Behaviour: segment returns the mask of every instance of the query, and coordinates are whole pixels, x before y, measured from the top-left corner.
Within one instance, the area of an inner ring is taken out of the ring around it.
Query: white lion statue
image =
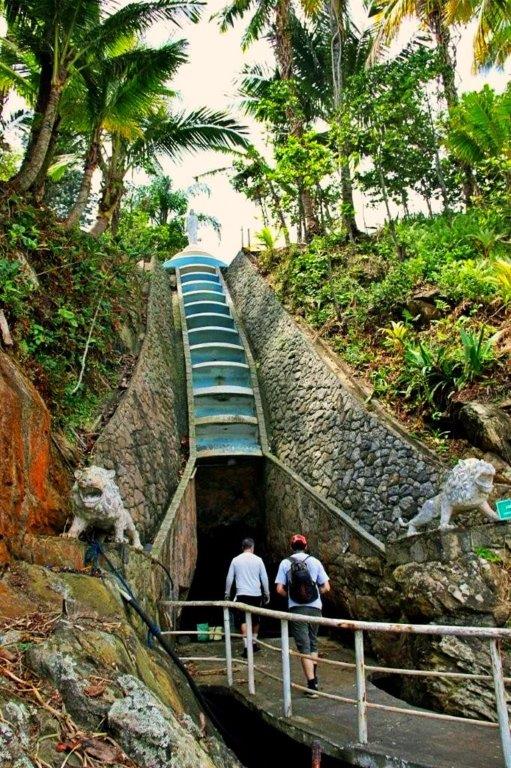
[[[495,468],[487,462],[475,458],[461,459],[447,475],[439,494],[425,502],[419,512],[408,524],[408,536],[417,533],[417,527],[425,525],[440,516],[439,529],[448,529],[454,527],[449,523],[453,512],[477,508],[493,521],[499,520],[498,516],[493,510],[487,500],[492,490],[495,472]]]
[[[71,493],[74,516],[73,522],[69,530],[63,536],[71,538],[78,538],[80,534],[90,526],[105,530],[114,529],[114,541],[118,543],[124,542],[124,535],[126,531],[132,545],[138,549],[142,549],[140,539],[130,514],[125,508],[117,485],[114,480],[115,471],[96,466],[91,466],[74,472],[75,481]]]

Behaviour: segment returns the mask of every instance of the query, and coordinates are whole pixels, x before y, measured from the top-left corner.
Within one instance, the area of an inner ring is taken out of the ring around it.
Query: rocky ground
[[[4,572],[0,585],[0,766],[16,768],[94,768],[105,765],[147,768],[235,768],[240,763],[225,747],[199,708],[184,677],[158,649],[148,647],[144,631],[128,619],[117,589],[110,577],[94,575],[88,569],[52,568],[17,561]]]

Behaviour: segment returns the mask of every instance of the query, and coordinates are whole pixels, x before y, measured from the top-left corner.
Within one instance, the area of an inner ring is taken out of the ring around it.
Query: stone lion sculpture
[[[114,529],[114,542],[123,543],[125,531],[131,543],[136,549],[142,549],[140,539],[130,514],[125,508],[117,485],[114,480],[115,471],[96,466],[91,466],[74,472],[74,476],[76,481],[71,491],[74,519],[70,528],[63,536],[71,538],[78,538],[81,533],[91,526],[104,530]]]
[[[487,462],[474,458],[459,460],[456,465],[447,475],[439,494],[425,502],[419,512],[408,524],[408,537],[418,532],[417,528],[425,525],[437,517],[440,518],[439,529],[448,529],[454,527],[449,523],[453,512],[477,508],[494,521],[499,520],[498,516],[493,510],[487,500],[492,490],[495,472],[495,468]]]

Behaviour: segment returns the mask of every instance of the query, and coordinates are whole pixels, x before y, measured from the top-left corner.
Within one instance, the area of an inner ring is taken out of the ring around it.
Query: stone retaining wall
[[[434,494],[442,467],[427,453],[422,454],[418,448],[366,409],[335,373],[282,306],[266,282],[246,256],[240,253],[227,270],[226,280],[246,332],[255,360],[267,418],[271,451],[305,479],[319,494],[332,501],[368,531],[381,540],[393,539],[404,531],[399,524],[399,517],[410,519],[424,500]]]
[[[143,541],[151,540],[178,484],[181,458],[179,427],[184,415],[177,413],[183,408],[180,390],[184,389],[182,367],[179,363],[180,335],[175,328],[169,277],[159,264],[155,264],[151,280],[146,333],[137,365],[128,390],[96,444],[93,458],[93,462],[116,470],[118,484],[126,507],[131,513]]]
[[[355,523],[324,500],[280,462],[272,457],[266,457],[264,475],[267,549],[275,563],[290,554],[289,543],[291,534],[301,532],[307,536],[310,552],[321,559],[331,580],[333,587],[326,604],[328,611],[336,615],[375,620],[385,618],[375,596],[383,576],[384,558],[384,547]]]

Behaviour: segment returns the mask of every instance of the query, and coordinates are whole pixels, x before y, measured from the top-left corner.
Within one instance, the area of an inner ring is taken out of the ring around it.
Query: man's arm
[[[330,583],[329,578],[321,562],[320,561],[320,565],[319,572],[317,582],[320,594],[324,594],[330,591]]]
[[[287,597],[288,593],[287,586],[287,574],[284,565],[285,561],[281,561],[275,582],[276,584],[276,590],[277,594],[283,597]]]
[[[226,580],[225,589],[225,598],[230,600],[232,586],[234,579],[234,563],[232,560],[229,569]]]
[[[260,579],[266,601],[268,603],[270,599],[269,582],[267,572],[264,563],[261,558],[260,565]]]

